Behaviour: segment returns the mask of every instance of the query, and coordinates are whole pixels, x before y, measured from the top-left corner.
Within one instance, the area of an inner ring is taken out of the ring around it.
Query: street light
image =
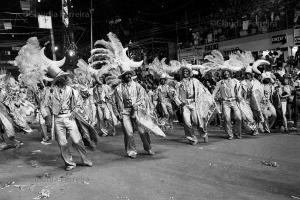
[[[71,57],[75,56],[75,51],[71,49],[71,50],[68,51],[69,56]]]
[[[58,50],[58,46],[55,46],[54,49],[56,52]]]

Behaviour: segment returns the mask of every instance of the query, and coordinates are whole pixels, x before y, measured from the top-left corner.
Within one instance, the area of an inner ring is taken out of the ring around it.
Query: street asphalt
[[[201,142],[194,146],[188,144],[184,137],[183,129],[180,125],[176,125],[174,130],[168,131],[168,139],[151,136],[153,150],[157,153],[153,156],[146,155],[142,147],[141,141],[137,135],[136,140],[137,148],[139,153],[137,159],[131,159],[125,156],[122,131],[113,137],[100,137],[98,145],[96,150],[87,152],[94,164],[93,167],[78,166],[72,171],[65,171],[63,162],[60,156],[58,146],[55,141],[50,145],[42,145],[40,135],[37,129],[32,135],[17,135],[25,143],[21,148],[8,150],[0,152],[0,200],[28,200],[45,198],[59,200],[207,200],[271,200],[300,199],[300,132],[289,134],[276,133],[254,136],[244,135],[242,139],[227,140],[222,129],[214,127],[210,129],[209,143]],[[78,155],[74,150],[75,160],[80,162]]]

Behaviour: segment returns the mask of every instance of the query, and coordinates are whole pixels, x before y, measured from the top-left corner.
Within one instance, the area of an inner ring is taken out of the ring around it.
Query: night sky
[[[99,39],[105,36],[110,30],[119,32],[120,37],[126,41],[138,39],[145,37],[174,37],[176,23],[190,17],[194,13],[206,15],[213,11],[217,11],[218,7],[225,6],[215,0],[206,1],[188,0],[184,1],[176,0],[113,0],[93,0],[94,8],[94,38]],[[1,1],[0,16],[1,19],[17,19],[12,21],[13,30],[7,31],[1,31],[6,33],[11,32],[17,33],[32,32],[44,32],[36,35],[40,38],[47,35],[44,30],[38,29],[37,18],[30,16],[5,14],[5,12],[11,12],[18,13],[22,12],[19,0]],[[71,4],[73,5],[73,22],[74,26],[75,38],[79,45],[84,45],[88,44],[90,39],[89,20],[90,0],[73,0]],[[62,30],[62,25],[60,13],[61,11],[61,0],[42,0],[36,5],[36,13],[46,14],[50,13],[53,17],[54,32],[57,40],[61,40]],[[0,40],[26,40],[29,35],[0,35]],[[118,19],[123,20],[117,24],[110,24],[108,23]]]
[[[142,39],[155,37],[158,38],[166,38],[175,42],[177,35],[182,38],[190,37],[193,30],[200,21],[205,21],[207,17],[213,17],[219,14],[221,19],[225,17],[236,18],[240,18],[252,7],[263,7],[276,0],[227,0],[225,1],[215,0],[126,0],[93,0],[94,14],[94,40],[101,39],[110,31],[115,32],[124,44],[141,40]],[[1,22],[0,25],[0,47],[7,46],[24,44],[29,37],[36,36],[40,39],[42,45],[46,42],[50,40],[49,34],[49,30],[43,29],[39,29],[37,19],[34,15],[27,16],[23,14],[19,14],[15,15],[7,12],[22,13],[19,0],[2,0],[0,10],[0,19],[6,19],[12,22],[13,30],[5,30]],[[72,20],[74,35],[74,41],[76,44],[79,52],[89,52],[90,44],[90,0],[71,0],[72,10]],[[58,57],[62,57],[66,53],[62,51],[64,32],[61,15],[61,0],[40,0],[41,2],[36,4],[36,14],[43,14],[52,16],[56,46],[59,46]],[[285,2],[297,2],[297,0],[281,0]]]

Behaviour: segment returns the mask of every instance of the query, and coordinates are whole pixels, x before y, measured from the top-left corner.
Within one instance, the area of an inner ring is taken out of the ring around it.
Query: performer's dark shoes
[[[76,165],[68,165],[70,166],[66,166],[65,170],[68,171],[70,171],[74,169],[75,167],[76,169]]]
[[[289,129],[285,129],[283,133],[285,134],[289,134],[290,133]]]
[[[153,150],[150,150],[146,151],[148,155],[155,155],[155,152]]]
[[[83,167],[84,166],[92,167],[93,165],[92,161],[87,160],[89,161],[84,161],[83,163]]]

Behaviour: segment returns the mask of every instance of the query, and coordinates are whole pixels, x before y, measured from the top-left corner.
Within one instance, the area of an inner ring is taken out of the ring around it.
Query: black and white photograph
[[[0,5],[0,200],[300,200],[300,0],[43,0],[1,0]]]

